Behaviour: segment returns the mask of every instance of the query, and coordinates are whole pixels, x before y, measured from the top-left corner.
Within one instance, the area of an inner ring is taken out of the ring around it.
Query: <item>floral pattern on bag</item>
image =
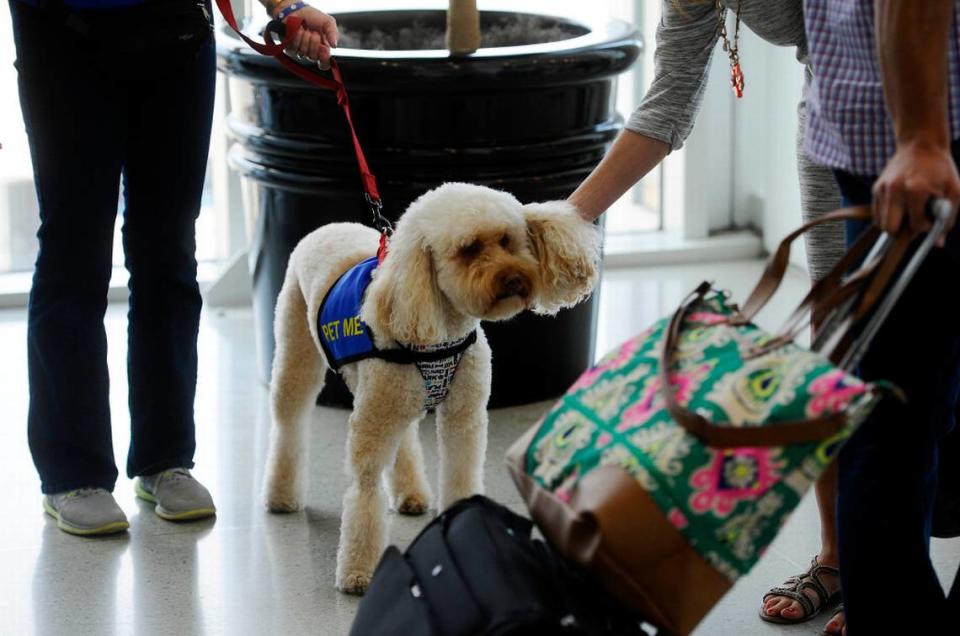
[[[672,420],[666,408],[660,385],[659,360],[669,319],[665,319],[610,353],[582,376],[543,419],[526,454],[526,471],[538,484],[568,502],[581,480],[601,465],[615,465],[624,469],[645,489],[673,527],[677,528],[705,560],[733,581],[748,571],[767,547],[803,495],[878,400],[877,388],[840,371],[823,357],[790,344],[759,355],[773,338],[752,324],[732,326],[728,321],[734,311],[721,294],[714,294],[689,312],[683,323],[669,380],[678,402],[721,426],[758,427],[838,414],[846,415],[844,428],[830,439],[782,447],[722,449],[709,448]]]
[[[818,378],[810,383],[810,392],[813,397],[807,405],[807,417],[818,417],[829,412],[844,411],[851,402],[861,397],[867,388],[862,382],[850,383],[846,374],[838,370]]]
[[[711,394],[706,396],[707,400],[721,403],[728,419],[732,424],[741,425],[765,421],[776,408],[793,403],[796,399],[796,392],[803,384],[812,369],[818,365],[817,360],[812,356],[777,352],[760,358],[747,361],[741,368],[726,374],[717,382]]]
[[[712,462],[693,473],[690,479],[690,485],[694,492],[690,499],[689,508],[699,514],[711,512],[718,517],[727,517],[735,508],[738,502],[745,499],[756,499],[776,483],[780,476],[778,471],[782,467],[775,457],[776,451],[762,448],[746,448],[710,451],[714,456]]]
[[[614,371],[629,363],[644,337],[643,333],[642,335],[628,341],[615,350],[611,352],[606,356],[593,368],[582,374],[571,389],[574,390],[588,386],[594,383],[596,378],[608,371]]]
[[[588,418],[579,413],[571,411],[564,414],[554,421],[553,434],[541,438],[535,454],[537,466],[534,476],[545,482],[552,482],[569,472],[569,463],[577,452],[588,445],[596,429],[594,423]]]

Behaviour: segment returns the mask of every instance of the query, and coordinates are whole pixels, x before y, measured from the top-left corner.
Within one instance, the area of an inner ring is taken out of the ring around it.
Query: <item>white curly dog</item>
[[[523,205],[508,193],[480,186],[450,182],[427,193],[411,204],[397,224],[385,260],[377,267],[363,297],[359,325],[353,321],[354,332],[367,328],[378,351],[394,352],[461,341],[474,331],[477,339],[458,355],[445,397],[436,407],[439,462],[439,510],[459,499],[483,492],[483,471],[488,419],[486,408],[491,386],[491,351],[480,327],[481,320],[505,320],[527,308],[550,315],[587,297],[598,280],[599,236],[594,226],[581,220],[570,205],[561,201]],[[363,594],[386,545],[386,502],[379,483],[384,470],[392,506],[402,514],[423,514],[432,502],[417,431],[425,414],[429,387],[419,366],[372,357],[345,364],[338,369],[355,398],[350,418],[346,464],[352,482],[344,496],[335,585],[346,593]],[[341,223],[324,226],[305,237],[292,252],[276,308],[276,347],[271,388],[272,432],[264,486],[265,505],[274,513],[301,510],[304,502],[307,454],[305,417],[314,403],[330,363],[322,339],[333,335],[318,327],[318,313],[327,293],[344,273],[375,254],[380,234],[359,224]]]

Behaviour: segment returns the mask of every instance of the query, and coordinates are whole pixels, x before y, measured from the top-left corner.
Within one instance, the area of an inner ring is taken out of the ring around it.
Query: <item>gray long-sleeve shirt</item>
[[[656,33],[655,66],[654,77],[649,90],[626,124],[627,129],[667,143],[674,150],[680,148],[691,131],[702,101],[706,78],[719,35],[717,12],[713,0],[663,0],[662,17]],[[741,0],[741,19],[744,25],[766,41],[775,45],[796,47],[798,61],[807,64],[807,51],[801,0]],[[738,0],[722,0],[732,13],[738,7]],[[732,20],[728,37],[733,40]]]

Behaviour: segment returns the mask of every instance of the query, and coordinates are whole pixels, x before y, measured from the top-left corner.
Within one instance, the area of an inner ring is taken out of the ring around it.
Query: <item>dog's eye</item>
[[[477,239],[472,242],[462,247],[457,251],[459,255],[466,258],[471,258],[479,255],[483,248],[483,241]]]
[[[501,247],[505,249],[509,247],[511,241],[510,240],[510,236],[506,234],[504,234],[500,239],[499,243]]]

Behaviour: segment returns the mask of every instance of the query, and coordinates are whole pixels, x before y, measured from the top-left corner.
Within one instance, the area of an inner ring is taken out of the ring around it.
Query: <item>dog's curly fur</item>
[[[482,465],[486,447],[487,405],[491,379],[491,353],[479,321],[507,319],[528,308],[548,315],[580,301],[591,292],[598,278],[599,237],[595,227],[581,220],[569,204],[560,202],[523,205],[507,193],[469,184],[446,184],[416,199],[399,221],[386,259],[375,272],[361,308],[361,318],[372,330],[377,348],[448,342],[478,330],[477,342],[465,351],[445,401],[437,409],[440,490],[437,505],[442,510],[455,501],[483,491]],[[417,367],[371,358],[345,365],[341,372],[354,397],[345,463],[352,482],[344,497],[336,576],[337,588],[350,593],[364,593],[386,544],[385,523],[386,503],[378,483],[385,470],[392,507],[404,514],[424,514],[432,498],[426,475],[417,430],[424,413],[425,388]],[[307,453],[304,419],[321,387],[328,366],[319,343],[316,317],[326,292],[348,268],[375,254],[379,233],[360,224],[343,223],[324,226],[304,238],[292,253],[276,308],[276,349],[271,387],[272,433],[264,486],[265,505],[274,513],[300,510],[304,502]]]

